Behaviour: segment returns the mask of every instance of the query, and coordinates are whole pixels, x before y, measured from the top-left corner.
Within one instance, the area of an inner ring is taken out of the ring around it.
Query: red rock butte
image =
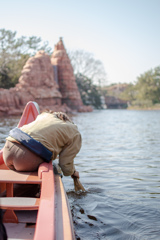
[[[0,88],[0,116],[11,115],[19,115],[22,113],[25,106],[29,101],[34,101],[38,103],[41,111],[46,109],[50,109],[54,111],[61,111],[69,113],[74,112],[89,112],[93,109],[89,106],[84,106],[77,86],[71,63],[64,46],[62,39],[60,38],[59,42],[55,46],[53,53],[51,57],[43,51],[37,52],[35,56],[28,59],[28,60],[24,66],[20,76],[19,81],[14,88],[6,89]]]

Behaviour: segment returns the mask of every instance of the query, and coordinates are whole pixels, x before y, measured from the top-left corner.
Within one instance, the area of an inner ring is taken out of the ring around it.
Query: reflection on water
[[[138,111],[116,110],[104,110],[91,113],[80,113],[72,118],[77,125],[82,135],[83,141],[82,148],[75,160],[77,170],[80,172],[80,179],[86,190],[86,193],[77,194],[72,190],[74,189],[73,180],[69,177],[63,177],[63,181],[69,198],[75,229],[77,239],[86,240],[96,239],[123,240],[133,239],[136,240],[145,240],[149,239],[160,240],[160,179],[159,175],[160,171],[160,139],[159,135],[160,131],[160,111]],[[6,137],[10,129],[17,124],[18,120],[13,118],[11,119],[1,119],[0,126],[0,143],[2,148],[4,142],[4,137]]]
[[[5,118],[1,117],[0,120],[0,149],[4,146],[5,140],[5,139],[8,135],[9,132],[13,127],[17,126],[18,122],[19,122],[19,118],[17,117],[11,117]]]

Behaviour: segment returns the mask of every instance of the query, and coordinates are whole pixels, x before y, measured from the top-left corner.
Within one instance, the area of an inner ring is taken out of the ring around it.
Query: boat
[[[69,202],[66,194],[62,180],[62,177],[57,168],[52,161],[49,163],[44,162],[39,167],[38,172],[18,172],[8,169],[3,160],[3,148],[0,151],[0,184],[1,196],[6,193],[4,197],[0,197],[0,207],[3,211],[3,223],[7,233],[8,239],[22,239],[45,240],[43,239],[52,240],[74,240],[75,238],[73,223]],[[21,184],[39,184],[40,188],[40,196],[34,197],[14,197],[13,185],[16,183]],[[35,120],[38,114],[40,113],[38,104],[35,102],[29,101],[24,110],[17,127],[20,127]]]

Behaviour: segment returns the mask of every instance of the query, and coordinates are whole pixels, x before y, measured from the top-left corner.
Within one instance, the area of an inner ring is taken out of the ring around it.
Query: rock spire
[[[52,55],[51,57],[51,61],[52,65],[57,66],[58,74],[58,82],[60,91],[62,95],[62,103],[66,103],[69,107],[77,109],[83,107],[83,104],[81,98],[76,82],[71,63],[66,51],[61,37],[59,41],[57,44],[56,44]]]

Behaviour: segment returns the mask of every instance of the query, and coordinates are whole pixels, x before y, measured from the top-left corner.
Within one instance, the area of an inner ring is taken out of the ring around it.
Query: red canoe
[[[0,198],[0,208],[4,209],[3,221],[8,235],[8,239],[24,239],[31,240],[29,239],[40,240],[71,240],[75,239],[73,224],[70,208],[67,197],[61,178],[60,174],[55,174],[53,169],[52,162],[48,163],[42,163],[39,168],[37,172],[15,172],[8,169],[5,165],[3,161],[3,148],[0,152],[0,189],[2,194],[6,192],[6,196]],[[14,183],[25,184],[39,184],[41,189],[40,197],[32,198],[34,197],[14,197],[13,186]],[[39,109],[37,103],[33,102],[29,102],[26,106],[23,113],[18,125],[20,127],[35,120],[39,113]]]

